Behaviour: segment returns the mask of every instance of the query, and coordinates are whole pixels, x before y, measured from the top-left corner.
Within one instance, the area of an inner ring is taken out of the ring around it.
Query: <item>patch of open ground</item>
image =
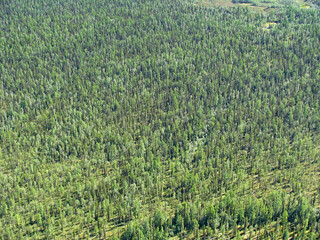
[[[262,26],[266,29],[269,29],[273,26],[277,25],[279,23],[273,22],[268,22],[266,23]]]
[[[234,3],[233,0],[198,0],[200,1],[194,3],[194,5],[199,6],[212,7],[216,7],[220,6],[221,7],[234,7],[238,6],[247,7],[251,10],[261,13],[266,13],[271,11],[278,7],[284,6],[282,5],[284,4],[277,0],[271,3],[262,0],[257,2],[241,3],[242,2],[236,3]],[[305,8],[307,9],[311,7],[305,0],[292,0],[291,4],[301,8]]]

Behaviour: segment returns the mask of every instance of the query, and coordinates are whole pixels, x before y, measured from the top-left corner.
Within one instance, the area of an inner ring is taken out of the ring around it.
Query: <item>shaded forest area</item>
[[[319,147],[320,113],[319,109],[320,71],[320,10],[314,9],[283,8],[268,15],[254,13],[246,8],[211,8],[198,6],[188,0],[61,0],[13,0],[0,3],[0,239],[259,239],[320,239],[320,156]],[[261,27],[269,22],[277,22],[267,31]]]

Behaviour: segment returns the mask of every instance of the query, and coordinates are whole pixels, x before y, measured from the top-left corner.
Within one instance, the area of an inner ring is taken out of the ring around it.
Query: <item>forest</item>
[[[5,0],[0,2],[0,239],[109,239],[113,240],[218,239],[276,239],[313,240],[320,239],[320,106],[320,11],[315,0],[309,9],[292,5],[276,8],[269,12],[258,12],[239,5],[232,7],[210,6],[191,0]]]

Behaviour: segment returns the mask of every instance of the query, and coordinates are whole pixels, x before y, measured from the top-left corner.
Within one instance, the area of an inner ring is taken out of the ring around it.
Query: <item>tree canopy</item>
[[[190,0],[61,0],[13,0],[0,3],[0,239],[168,239],[172,237],[198,239],[247,239],[255,237],[259,239],[318,239],[320,231],[319,195],[320,191],[319,136],[320,126],[319,91],[320,40],[319,9],[282,8],[269,14],[260,14],[241,7],[234,8],[208,7],[195,4]],[[269,22],[276,23],[268,29],[263,26]]]

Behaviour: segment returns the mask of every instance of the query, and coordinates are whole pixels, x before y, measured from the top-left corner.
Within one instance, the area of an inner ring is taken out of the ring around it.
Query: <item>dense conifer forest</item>
[[[320,99],[320,11],[315,7],[304,9],[291,6],[279,8],[267,13],[259,13],[244,7],[223,8],[206,6],[187,0],[13,0],[0,2],[0,239],[199,239],[320,239]]]

